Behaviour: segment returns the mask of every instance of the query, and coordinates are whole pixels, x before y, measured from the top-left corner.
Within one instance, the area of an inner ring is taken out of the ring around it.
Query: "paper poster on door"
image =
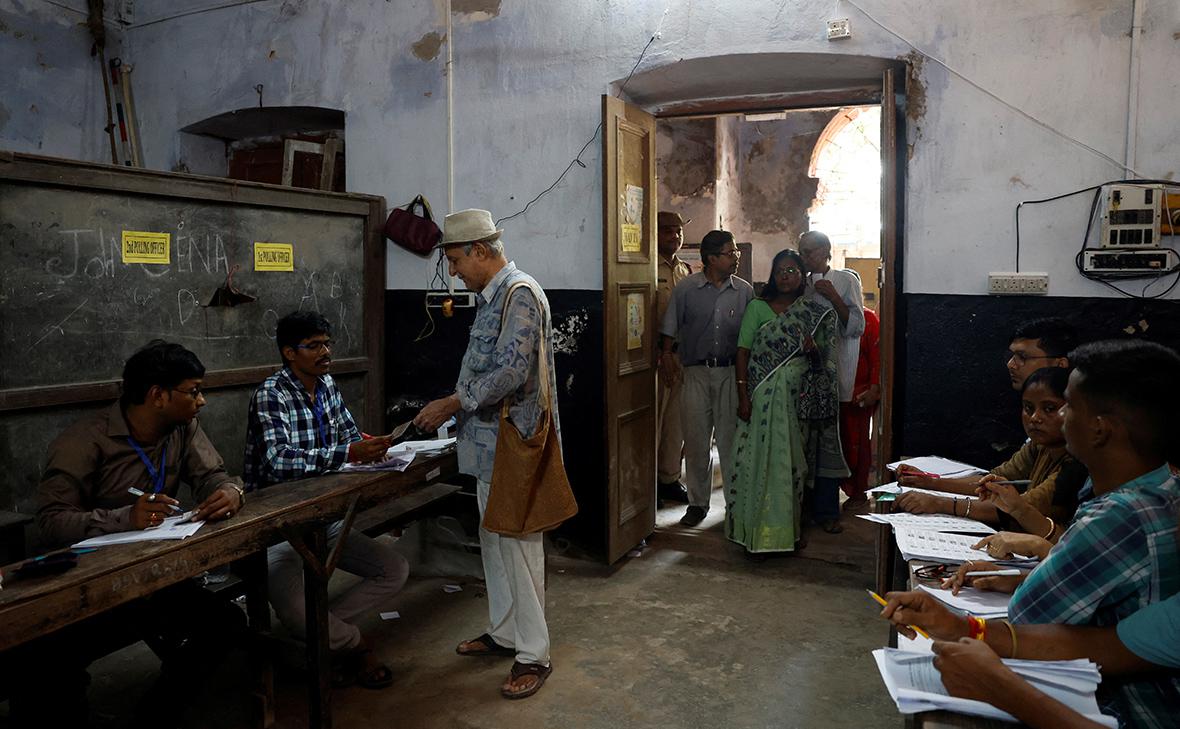
[[[644,330],[644,297],[642,293],[629,293],[626,300],[627,318],[627,350],[641,349]]]
[[[642,251],[643,209],[644,203],[644,191],[642,187],[627,184],[622,212],[623,219],[621,227],[621,245],[622,251],[632,253]]]

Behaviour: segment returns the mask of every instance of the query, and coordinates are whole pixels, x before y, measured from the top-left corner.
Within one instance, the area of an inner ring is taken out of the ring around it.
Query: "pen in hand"
[[[135,487],[129,487],[126,492],[137,497],[143,496],[145,492]],[[167,506],[175,512],[183,512],[182,508],[175,504],[167,504]]]
[[[970,571],[965,573],[964,577],[976,578],[989,577],[1019,576],[1024,573],[1021,570],[1012,568],[1014,569],[1006,569],[987,571]]]
[[[887,606],[888,602],[873,590],[867,590],[870,596],[883,607]],[[931,637],[925,630],[915,625],[907,626],[915,631],[915,632],[925,638],[930,639]]]

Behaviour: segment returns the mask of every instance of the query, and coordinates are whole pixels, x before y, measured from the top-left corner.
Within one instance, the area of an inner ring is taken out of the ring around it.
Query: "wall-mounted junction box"
[[[1047,295],[1049,286],[1049,274],[1043,273],[990,272],[988,276],[988,294],[1009,295]]]
[[[444,301],[449,298],[452,299],[454,308],[470,308],[475,307],[475,293],[468,291],[456,292],[452,293],[443,291],[437,292],[428,292],[426,295],[426,306],[429,308],[441,308]]]
[[[835,19],[827,21],[827,36],[828,40],[836,40],[850,38],[851,34],[849,21],[846,17],[839,19]]]
[[[1126,249],[1122,250],[1108,249],[1086,249],[1083,258],[1083,270],[1092,273],[1132,274],[1149,274],[1161,273],[1173,270],[1180,264],[1176,251],[1169,248],[1137,249],[1136,250]]]

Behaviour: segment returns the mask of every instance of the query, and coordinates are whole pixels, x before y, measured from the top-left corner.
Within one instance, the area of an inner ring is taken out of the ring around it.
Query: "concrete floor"
[[[723,537],[720,523],[724,509],[718,490],[708,520],[695,529],[678,526],[683,506],[660,510],[656,533],[642,552],[611,567],[551,552],[548,612],[553,645],[553,674],[539,695],[523,701],[505,701],[497,693],[511,660],[463,658],[452,652],[457,641],[484,632],[487,604],[479,581],[442,578],[414,579],[392,606],[402,618],[384,622],[375,615],[363,626],[396,674],[394,686],[378,691],[350,687],[333,694],[336,727],[484,728],[497,727],[616,729],[635,727],[901,727],[902,721],[886,692],[868,651],[886,643],[889,631],[863,590],[873,585],[874,524],[846,516],[844,535],[832,536],[813,528],[806,551],[754,563]],[[150,683],[159,662],[140,644],[93,665],[92,707],[98,727],[124,726],[121,716]],[[229,666],[184,722],[190,726],[247,727],[248,711],[239,687],[247,680],[243,670]],[[277,675],[278,727],[295,728],[306,726],[303,677],[290,667]],[[461,582],[464,590],[448,595],[442,586]]]

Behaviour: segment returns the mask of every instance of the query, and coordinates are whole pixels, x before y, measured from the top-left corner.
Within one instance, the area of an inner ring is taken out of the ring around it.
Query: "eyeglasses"
[[[728,251],[722,251],[718,253],[718,255],[727,256],[735,258],[740,258],[742,254],[740,250],[735,249]]]
[[[310,351],[317,354],[333,349],[334,343],[331,339],[305,344],[300,344],[296,345],[296,348]]]
[[[1032,356],[1027,355],[1022,352],[1009,350],[1006,361],[1015,361],[1018,365],[1022,365],[1031,360],[1044,359],[1056,359],[1053,355]]]
[[[774,277],[780,277],[790,275],[800,274],[801,270],[796,267],[788,267],[774,270]]]
[[[919,567],[914,570],[915,577],[928,580],[947,577],[950,570],[950,565],[944,564],[930,564]]]
[[[199,399],[203,394],[202,388],[198,386],[193,388],[190,390],[186,390],[178,388],[171,388],[175,391],[188,395],[194,400]]]

